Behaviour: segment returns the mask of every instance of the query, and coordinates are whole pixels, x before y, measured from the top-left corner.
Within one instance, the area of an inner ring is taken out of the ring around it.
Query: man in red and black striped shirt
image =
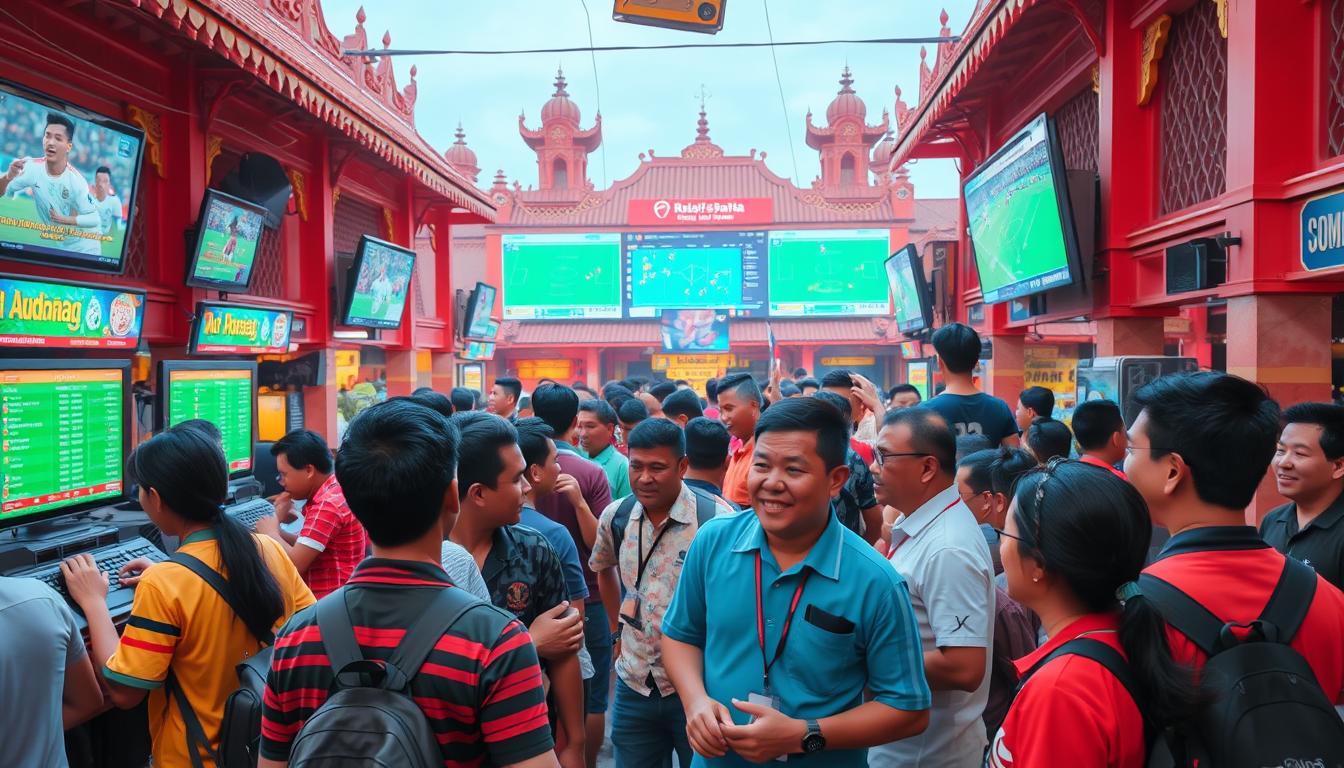
[[[360,564],[344,590],[326,599],[344,599],[365,659],[386,659],[441,589],[455,589],[439,564],[441,543],[454,524],[458,510],[456,475],[458,432],[440,414],[407,400],[393,400],[370,408],[350,425],[335,467],[349,505],[373,541],[374,556]],[[437,733],[445,765],[484,765],[556,768],[538,657],[525,628],[509,613],[490,606],[471,610],[451,625],[412,680],[409,692]],[[315,608],[297,613],[278,635],[265,695],[262,727],[261,766],[285,766],[293,740],[305,721],[327,698],[334,677],[317,624]]]

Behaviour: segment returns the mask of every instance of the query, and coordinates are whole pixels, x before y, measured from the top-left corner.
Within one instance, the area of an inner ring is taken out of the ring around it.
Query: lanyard
[[[939,511],[928,523],[930,525],[940,517],[944,513],[956,505],[962,499],[958,498]],[[908,535],[890,549],[886,557],[891,561],[898,549],[912,537]]]
[[[634,586],[634,592],[639,591],[646,568],[661,539],[673,523],[669,512],[669,516],[653,540],[647,554],[643,553],[643,524],[646,518],[642,515],[639,521],[637,544],[637,576]]]
[[[765,644],[765,623],[764,618],[760,552],[757,551],[755,561],[756,604],[757,610],[758,641],[763,665],[763,684],[768,694],[769,688],[769,678],[770,670],[782,654],[790,632],[792,621],[811,570],[804,569],[792,598],[773,657],[767,660]]]

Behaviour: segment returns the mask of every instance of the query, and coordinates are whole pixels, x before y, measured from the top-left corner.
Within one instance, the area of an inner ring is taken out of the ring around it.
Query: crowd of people
[[[338,731],[340,697],[374,676],[409,697],[444,765],[592,767],[609,731],[617,766],[736,766],[782,759],[824,766],[1145,766],[1156,749],[1178,765],[1344,765],[1344,592],[1344,406],[1306,402],[1283,410],[1256,384],[1216,371],[1162,377],[1136,392],[1128,426],[1117,403],[1089,400],[1060,422],[1049,390],[1029,388],[1011,405],[978,389],[973,374],[982,342],[971,327],[952,323],[932,335],[945,388],[927,402],[908,384],[884,392],[858,373],[726,375],[697,392],[684,382],[610,381],[599,391],[546,380],[525,396],[517,378],[498,378],[480,411],[474,392],[422,390],[369,407],[350,422],[334,458],[321,434],[298,430],[272,446],[284,492],[253,535],[222,511],[229,477],[217,435],[207,423],[180,423],[136,448],[127,466],[149,519],[193,561],[131,562],[117,576],[137,588],[131,616],[119,632],[103,604],[109,577],[84,555],[63,564],[65,584],[89,623],[88,651],[66,603],[40,583],[0,578],[0,624],[19,646],[0,658],[5,696],[23,691],[22,743],[9,743],[9,765],[63,765],[62,731],[108,708],[147,705],[154,766],[214,766],[237,734],[225,704],[241,682],[236,665],[267,653],[261,721],[253,745],[263,767],[381,750],[398,735]],[[1250,527],[1245,514],[1268,471],[1287,502]]]

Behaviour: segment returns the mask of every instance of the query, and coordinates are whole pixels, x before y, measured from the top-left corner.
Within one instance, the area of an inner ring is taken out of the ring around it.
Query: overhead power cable
[[[956,43],[960,36],[928,36],[887,38],[807,40],[724,43],[693,43],[654,45],[637,45],[585,46],[558,48],[491,50],[435,49],[382,49],[344,50],[342,55],[357,57],[431,55],[487,56],[510,55],[597,52],[613,52],[692,49],[782,47],[836,45],[897,44],[925,44]]]

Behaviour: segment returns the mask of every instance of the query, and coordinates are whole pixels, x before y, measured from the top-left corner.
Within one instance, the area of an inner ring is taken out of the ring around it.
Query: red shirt
[[[1128,481],[1126,474],[1122,471],[1094,456],[1084,454],[1079,458],[1080,462],[1107,469],[1120,479]]]
[[[348,506],[334,473],[325,480],[303,509],[304,523],[295,543],[312,548],[319,553],[303,576],[316,598],[320,598],[344,585],[360,562],[365,559],[368,547],[367,534]]]
[[[1194,529],[1172,536],[1157,560],[1143,571],[1177,587],[1225,622],[1250,623],[1261,614],[1284,568],[1284,556],[1265,543],[1254,529],[1246,525]],[[1344,704],[1344,619],[1344,594],[1318,576],[1317,589],[1305,619],[1290,644],[1310,665],[1327,697],[1337,705]],[[1173,657],[1199,670],[1208,658],[1188,637],[1168,626],[1167,634]],[[1241,637],[1246,630],[1234,630]]]
[[[854,438],[850,438],[850,446],[864,461],[865,465],[871,465],[874,461],[875,457],[873,447],[867,443]]]
[[[1037,670],[1019,691],[990,747],[989,764],[992,768],[1052,768],[1059,765],[1104,766],[1111,768],[1140,768],[1146,763],[1144,725],[1138,707],[1122,683],[1100,663],[1077,655],[1057,657]],[[1086,615],[1062,630],[1034,652],[1014,662],[1019,675],[1026,673],[1030,668],[1065,643],[1083,635],[1102,642],[1123,653],[1117,633],[1120,624],[1117,613]]]

